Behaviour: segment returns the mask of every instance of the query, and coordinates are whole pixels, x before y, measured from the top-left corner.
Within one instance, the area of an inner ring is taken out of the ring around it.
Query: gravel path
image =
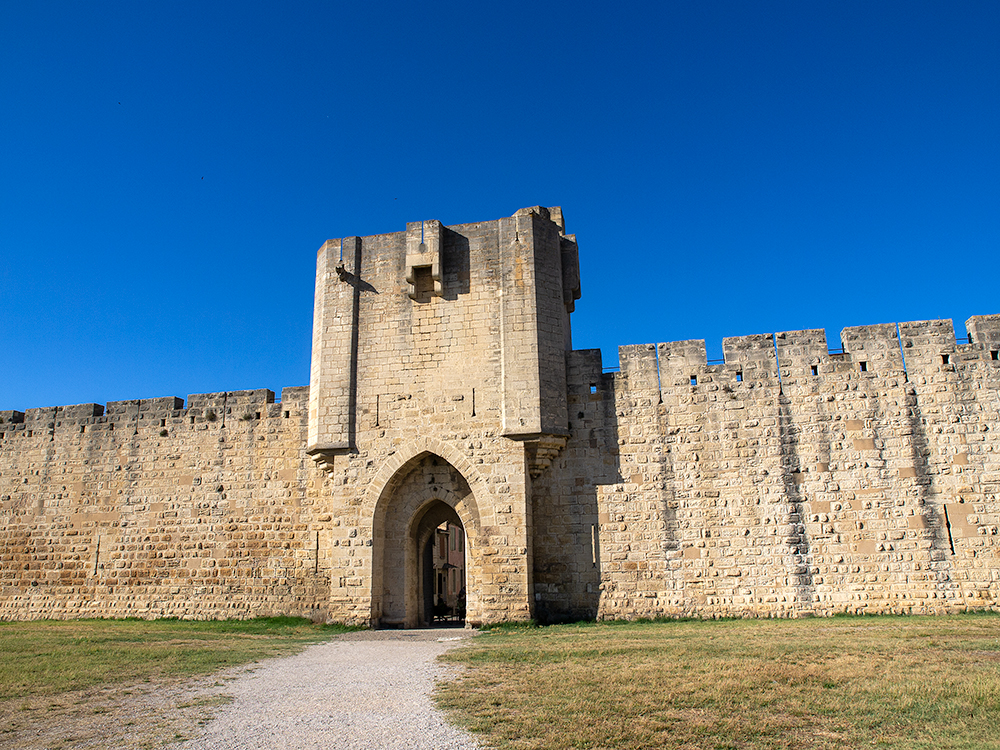
[[[175,747],[185,750],[268,750],[278,747],[299,750],[315,748],[409,750],[470,750],[482,747],[468,734],[447,724],[428,698],[435,680],[445,675],[447,668],[436,662],[436,657],[472,634],[457,628],[401,631],[369,631],[347,634],[332,641],[310,647],[298,655],[264,661],[255,669],[218,688],[216,692],[234,698],[231,703],[214,711],[214,718],[202,727],[200,735]]]

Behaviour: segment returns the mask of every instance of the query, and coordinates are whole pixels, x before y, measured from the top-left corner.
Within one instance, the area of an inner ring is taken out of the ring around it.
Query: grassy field
[[[467,647],[449,653],[445,658],[468,667],[461,678],[438,688],[437,700],[456,721],[480,734],[491,745],[505,750],[589,748],[1000,748],[1000,615],[971,614],[943,617],[895,617],[602,624],[500,629],[481,634]]]
[[[300,618],[263,618],[243,621],[115,620],[95,620],[0,622],[0,701],[13,698],[54,695],[102,684],[118,684],[207,674],[226,667],[247,663],[264,657],[290,652],[348,629],[340,626],[317,625]]]

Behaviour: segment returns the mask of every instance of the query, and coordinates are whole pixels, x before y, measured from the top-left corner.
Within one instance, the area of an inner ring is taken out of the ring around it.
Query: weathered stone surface
[[[969,343],[956,343],[950,320],[853,327],[842,332],[843,352],[830,353],[822,329],[726,338],[723,363],[707,363],[703,340],[621,347],[619,372],[604,373],[599,351],[572,351],[569,319],[580,290],[576,245],[559,209],[533,207],[502,220],[455,226],[415,221],[398,233],[329,241],[319,250],[310,387],[234,392],[59,407],[0,412],[0,618],[99,616],[243,617],[287,612],[354,623],[412,626],[426,622],[429,609],[423,550],[438,523],[460,523],[466,532],[467,620],[477,623],[530,618],[701,616],[795,616],[841,612],[933,612],[996,607],[1000,589],[1000,354],[1000,315],[968,320]]]

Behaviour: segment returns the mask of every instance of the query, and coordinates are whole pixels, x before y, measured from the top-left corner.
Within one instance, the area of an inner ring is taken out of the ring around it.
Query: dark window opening
[[[432,297],[434,289],[434,281],[432,275],[432,270],[430,266],[424,266],[413,268],[413,299],[418,302],[429,302]]]
[[[859,364],[860,372],[867,372],[868,370],[866,361],[860,361]]]
[[[166,425],[166,421],[165,419],[161,419],[161,427],[165,427]]]
[[[742,382],[743,380],[743,375],[742,371],[737,371],[736,376],[736,381],[738,382]]]
[[[991,360],[996,361],[1000,360],[1000,351],[996,350],[992,350],[994,351],[991,351]]]
[[[690,378],[690,385],[694,386],[697,385],[697,377],[692,375]]]
[[[811,368],[811,373],[814,377],[818,375],[818,366],[816,365],[812,365]]]
[[[284,418],[286,418],[286,419],[290,417],[290,413],[287,409],[285,412],[284,410]]]
[[[946,365],[949,364],[949,355],[947,354],[943,354],[942,357],[942,364]]]

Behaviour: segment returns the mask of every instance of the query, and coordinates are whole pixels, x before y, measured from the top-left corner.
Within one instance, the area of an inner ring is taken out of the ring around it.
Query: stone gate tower
[[[432,604],[424,553],[436,527],[445,522],[460,523],[467,535],[467,620],[472,623],[529,618],[534,615],[531,483],[563,449],[569,436],[567,409],[567,353],[571,348],[570,315],[581,292],[576,238],[566,234],[561,208],[532,207],[500,220],[446,227],[437,221],[409,222],[405,232],[327,241],[318,254],[309,408],[307,452],[329,476],[333,528],[331,618],[392,626],[414,626],[427,621]]]

